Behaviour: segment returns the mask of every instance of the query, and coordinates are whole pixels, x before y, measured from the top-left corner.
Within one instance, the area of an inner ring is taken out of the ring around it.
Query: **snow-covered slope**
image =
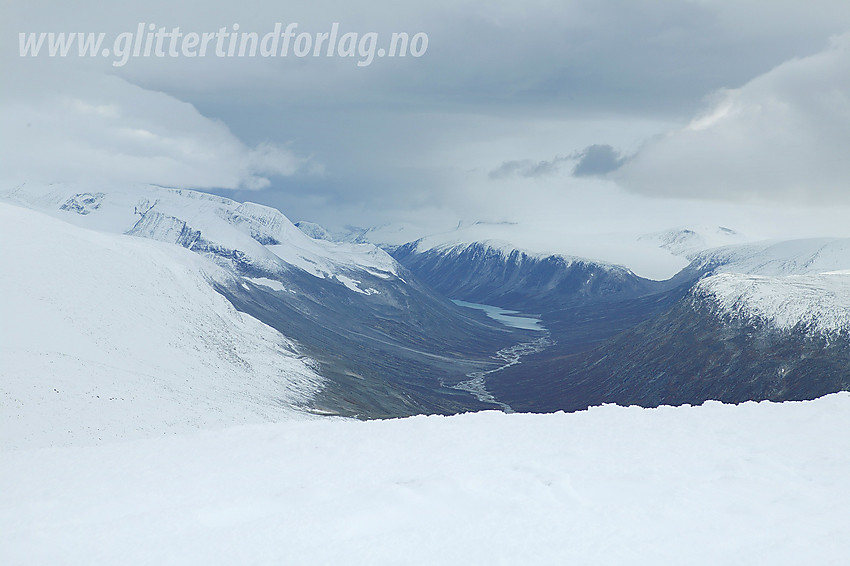
[[[229,199],[200,192],[143,185],[120,188],[67,184],[42,186],[26,184],[0,194],[0,199],[38,209],[72,223],[102,231],[128,234],[176,244],[213,257],[220,263],[231,267],[239,272],[251,271],[258,275],[278,277],[294,267],[317,277],[337,282],[356,292],[368,292],[356,284],[359,273],[387,279],[396,276],[398,266],[387,253],[373,245],[341,243],[310,238],[292,224],[286,216],[276,209],[251,203],[238,203]]]
[[[723,273],[703,279],[696,285],[694,292],[715,303],[721,316],[739,317],[745,320],[756,320],[781,330],[790,330],[796,328],[809,332],[828,334],[840,332],[850,332],[850,271],[843,273],[837,272],[826,274],[778,276],[770,276]]]
[[[850,434],[850,394],[839,393],[815,401],[648,409],[606,406],[572,414],[528,415],[494,413],[365,422],[340,421],[290,422],[77,449],[26,451],[0,454],[0,559],[5,566],[100,564],[314,564],[448,564],[741,565],[844,564],[850,552],[850,482]]]
[[[104,441],[250,422],[267,422],[293,415],[321,386],[322,380],[300,356],[294,344],[277,331],[240,312],[212,288],[212,281],[225,282],[231,275],[207,259],[173,245],[83,229],[26,209],[0,202],[0,403],[0,447],[31,446]]]

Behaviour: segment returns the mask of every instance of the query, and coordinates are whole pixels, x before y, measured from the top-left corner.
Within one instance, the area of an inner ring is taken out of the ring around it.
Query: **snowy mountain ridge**
[[[711,269],[716,272],[737,273],[770,276],[817,274],[850,269],[850,238],[813,238],[797,240],[774,241],[732,246],[725,246],[706,250],[697,254],[692,265]]]
[[[372,244],[353,244],[318,240],[308,237],[277,209],[252,203],[238,203],[226,198],[190,190],[174,189],[145,185],[118,189],[63,184],[44,186],[23,186],[0,194],[4,200],[42,211],[72,223],[97,230],[137,236],[175,244],[214,257],[216,261],[238,273],[248,270],[270,278],[282,278],[289,269],[299,269],[319,278],[334,280],[357,293],[370,293],[358,284],[358,273],[385,279],[397,277],[399,265],[385,252]]]
[[[688,264],[688,260],[678,256],[650,241],[644,241],[632,234],[598,234],[590,235],[578,232],[564,232],[543,227],[512,223],[483,223],[479,222],[462,226],[453,231],[425,236],[415,241],[416,251],[422,253],[432,250],[441,251],[456,249],[461,250],[473,244],[485,246],[507,256],[515,250],[534,258],[560,257],[569,262],[580,261],[605,267],[626,270],[646,279],[663,280],[673,276]]]
[[[577,256],[564,254],[550,254],[517,247],[509,241],[496,239],[490,239],[471,242],[446,242],[434,244],[425,237],[410,244],[411,250],[415,253],[422,253],[431,251],[450,256],[457,256],[473,250],[486,253],[492,253],[500,257],[504,261],[517,261],[521,258],[534,260],[555,259],[560,260],[566,268],[575,263],[590,263],[606,269],[631,273],[631,270],[626,267],[603,261],[593,260]]]

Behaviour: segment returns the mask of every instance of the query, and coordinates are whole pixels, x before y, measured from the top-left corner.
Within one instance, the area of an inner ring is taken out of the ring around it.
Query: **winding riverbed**
[[[512,413],[512,409],[509,405],[498,400],[486,389],[486,377],[491,374],[521,363],[521,357],[539,352],[552,344],[549,338],[549,333],[538,318],[494,306],[453,300],[454,303],[460,306],[484,311],[489,317],[507,326],[525,330],[539,331],[543,334],[536,339],[501,349],[495,354],[496,358],[504,362],[504,364],[491,370],[474,372],[467,374],[468,379],[453,386],[453,388],[465,391],[473,395],[480,401],[497,405],[505,412]]]

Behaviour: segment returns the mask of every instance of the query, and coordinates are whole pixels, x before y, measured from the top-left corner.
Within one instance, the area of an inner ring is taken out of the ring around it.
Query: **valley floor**
[[[368,422],[328,419],[256,425],[89,446],[12,450],[0,454],[0,564],[75,564],[841,564],[850,553],[850,483],[850,393],[838,393],[811,402],[765,403],[648,409],[602,406],[578,413],[546,415],[487,413]]]

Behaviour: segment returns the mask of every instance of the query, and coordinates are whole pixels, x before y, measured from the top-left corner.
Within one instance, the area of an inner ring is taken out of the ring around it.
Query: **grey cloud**
[[[561,157],[557,156],[551,160],[534,161],[532,160],[513,160],[504,162],[500,167],[491,171],[488,176],[492,179],[497,179],[514,176],[526,178],[534,178],[550,176],[556,173],[560,170],[562,163],[571,159],[571,157]]]
[[[614,171],[623,165],[628,160],[611,146],[606,144],[595,144],[587,147],[581,152],[579,159],[573,171],[573,175],[577,177],[600,176]]]
[[[497,168],[489,172],[489,179],[499,179],[509,177],[536,178],[551,176],[562,170],[564,164],[570,162],[576,162],[572,174],[577,177],[583,177],[602,176],[615,170],[622,166],[628,159],[610,145],[604,144],[593,144],[579,151],[566,156],[556,156],[550,160],[533,161],[529,159],[505,161]]]

